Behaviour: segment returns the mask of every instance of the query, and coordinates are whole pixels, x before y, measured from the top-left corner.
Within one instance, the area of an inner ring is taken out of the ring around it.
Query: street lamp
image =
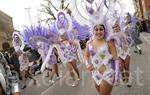
[[[28,7],[24,9],[27,10],[30,22],[31,26],[32,26],[31,16],[30,15],[30,11],[28,11],[32,8]]]

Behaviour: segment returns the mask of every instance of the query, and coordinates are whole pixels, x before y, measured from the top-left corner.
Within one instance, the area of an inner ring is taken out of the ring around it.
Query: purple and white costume
[[[53,48],[52,52],[50,56],[50,58],[48,62],[48,64],[52,65],[53,64],[57,64],[57,58],[55,52],[56,52],[56,48]]]
[[[55,23],[55,26],[57,31],[59,35],[63,35],[65,34],[68,38],[67,40],[76,42],[77,44],[77,46],[71,45],[71,43],[69,43],[66,45],[62,44],[64,43],[60,44],[60,45],[58,49],[58,51],[59,51],[62,62],[65,63],[70,61],[77,60],[77,55],[81,63],[82,61],[83,63],[83,57],[81,47],[80,49],[79,39],[84,39],[89,33],[89,27],[80,25],[74,18],[62,11],[60,11],[59,13],[58,11],[57,19]],[[74,54],[71,53],[73,52]]]
[[[29,66],[29,62],[28,58],[26,59],[23,58],[23,55],[22,55],[20,56],[19,57],[20,67],[20,71],[27,71]]]
[[[47,46],[47,48],[49,47],[45,44],[43,43],[45,42],[39,42],[36,44],[40,47],[38,47],[38,52],[41,56],[43,62],[44,61],[46,56],[46,51],[45,50]]]
[[[94,66],[95,70],[93,71],[92,72],[92,77],[95,81],[97,85],[100,85],[101,81],[104,80],[110,84],[111,85],[113,85],[115,73],[113,69],[112,68],[111,59],[112,61],[112,56],[109,52],[108,48],[109,48],[107,43],[106,43],[101,47],[100,47],[97,49],[94,48],[92,44],[92,42],[89,42],[87,47],[90,54],[90,62],[92,62],[88,64],[92,64]],[[99,68],[104,64],[106,67],[106,72],[105,70],[103,74],[101,74],[99,72]]]
[[[113,85],[113,82],[116,82],[118,79],[119,65],[119,61],[117,60],[112,64],[110,60],[112,60],[112,54],[110,54],[108,48],[108,44],[105,44],[97,50],[93,49],[93,48],[92,44],[88,43],[90,44],[87,47],[89,50],[91,56],[90,57],[90,62],[87,62],[87,60],[85,60],[85,63],[89,63],[93,64],[96,70],[92,72],[92,75],[97,85],[101,85],[100,84],[103,79],[109,83],[109,84]],[[91,35],[92,33],[91,40],[94,37],[93,32],[93,28],[97,25],[101,24],[105,26],[105,33],[104,38],[106,41],[109,34],[111,31],[111,22],[113,22],[109,19],[112,18],[112,12],[115,12],[115,4],[119,1],[111,1],[101,0],[98,5],[99,6],[94,6],[95,8],[92,7],[94,0],[81,0],[87,2],[92,5],[90,6],[84,6],[86,7],[82,9],[85,10],[86,8],[86,12],[88,16],[87,20],[91,28]],[[106,70],[103,75],[101,74],[100,73],[98,70],[103,63],[106,67]],[[79,14],[83,16],[82,17],[86,18],[86,17],[82,15],[84,13]],[[107,3],[107,2],[111,3],[109,6]],[[106,11],[104,11],[105,9],[103,8],[106,8]],[[112,68],[113,66],[115,67],[114,69]]]
[[[113,39],[117,50],[118,57],[119,57],[124,60],[126,59],[126,57],[131,55],[130,52],[130,48],[129,44],[127,40],[128,39],[127,35],[123,32],[116,32],[118,33],[113,33],[110,38],[111,39]]]
[[[41,71],[44,71],[45,67],[49,67],[50,65],[48,64],[53,64],[57,63],[56,58],[54,55],[53,50],[54,46],[52,42],[51,44],[52,40],[52,36],[51,37],[48,33],[49,29],[45,27],[40,24],[38,26],[32,25],[31,27],[27,27],[27,25],[24,30],[20,32],[20,36],[22,37],[19,37],[23,43],[27,45],[33,49],[37,50],[40,54],[43,62],[41,69]],[[55,30],[56,29],[52,29],[51,34],[54,35],[56,35],[57,34]],[[24,48],[23,45],[22,47]],[[52,58],[54,59],[51,59]]]
[[[77,56],[76,51],[77,51],[77,47],[68,42],[66,45],[63,43],[61,43],[60,48],[62,50],[62,54],[64,59],[63,61],[64,63],[71,62],[74,60],[77,60]]]

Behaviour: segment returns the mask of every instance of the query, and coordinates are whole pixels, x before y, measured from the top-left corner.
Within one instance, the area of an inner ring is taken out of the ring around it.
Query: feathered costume
[[[115,28],[113,29],[118,28],[120,29],[116,32],[115,30],[111,31],[110,36],[109,34],[108,40],[110,40],[114,41],[117,51],[118,57],[119,57],[124,60],[128,57],[126,56],[130,56],[130,51],[132,40],[128,34],[124,29],[125,26],[123,24],[124,19],[122,19],[119,17],[114,16],[114,21],[116,22],[112,23],[112,29]]]
[[[48,28],[44,27],[40,25],[37,26],[25,27],[24,31],[22,31],[18,33],[13,33],[18,35],[19,33],[19,36],[22,42],[33,49],[37,50],[40,54],[43,62],[41,69],[41,71],[44,71],[46,64],[48,64],[52,53],[52,51],[54,47],[52,44],[53,43],[52,40],[52,36],[51,36],[48,34],[49,32]],[[56,35],[56,33],[53,33],[56,31],[52,31],[51,33],[52,35]],[[17,42],[14,38],[14,47]],[[21,46],[24,48],[23,46],[25,46],[25,45],[22,46],[22,45],[19,46]],[[22,48],[21,50],[23,50]],[[47,52],[48,51],[50,52]]]
[[[77,43],[77,53],[79,57],[80,62],[83,63],[83,57],[82,53],[83,55],[80,45],[79,40],[85,39],[89,37],[90,36],[89,33],[89,27],[86,25],[82,25],[77,22],[73,17],[68,14],[67,15],[64,11],[60,10],[57,15],[57,19],[55,23],[56,30],[57,30],[59,35],[67,34],[66,35],[66,36],[68,39],[68,40],[72,41],[76,41]],[[65,58],[62,54],[64,53],[61,53],[61,59],[64,60]],[[61,52],[59,47],[58,51],[59,49],[59,52]],[[60,17],[63,16],[63,18]],[[67,61],[62,61],[65,62]],[[64,22],[63,20],[64,18]]]
[[[74,2],[71,4],[76,4],[72,6],[73,11],[77,11],[76,12],[74,12],[80,15],[73,14],[75,15],[75,18],[79,19],[79,22],[81,18],[85,23],[89,23],[88,24],[91,28],[90,30],[92,35],[93,35],[92,32],[94,26],[99,24],[103,24],[105,27],[105,31],[106,33],[104,35],[105,39],[110,40],[111,32],[113,31],[112,28],[112,22],[115,22],[116,20],[116,19],[113,21],[115,15],[117,19],[117,17],[122,15],[124,13],[123,8],[124,10],[124,6],[121,4],[123,3],[118,0],[86,0],[74,0],[69,2]],[[92,75],[94,79],[98,86],[103,78],[105,80],[112,85],[113,83],[113,76],[115,76],[115,78],[116,82],[119,78],[119,63],[117,59],[114,64],[113,62],[114,68],[115,66],[114,72],[115,70],[115,75],[113,74],[113,70],[111,68],[107,70],[105,70],[109,72],[104,72],[107,74],[101,75],[98,72],[97,74],[97,70],[94,71]],[[96,57],[91,57],[92,60],[89,62],[90,61],[85,60],[86,65],[88,66],[88,64],[92,63],[95,67],[96,68],[100,67],[93,64],[101,63],[103,64],[105,63],[101,62],[102,61],[107,60],[109,61],[104,62],[109,64],[105,66],[107,67],[109,68],[111,63],[109,60],[113,58],[110,56],[111,57],[107,56],[111,54],[107,53],[106,54],[107,50],[103,50],[106,52],[104,54],[100,51],[104,49],[98,50],[94,53],[93,54],[93,50],[94,50],[90,44],[89,43],[88,48],[92,56],[97,56],[98,54],[99,53],[104,55],[103,56],[103,58]],[[117,16],[116,14],[114,13],[119,11],[115,9],[117,8],[116,7],[117,3],[120,7],[120,11]],[[118,41],[116,42],[120,43],[119,41],[121,40],[117,39]],[[94,36],[91,36],[91,42],[93,38],[92,37]],[[96,58],[99,58],[98,61],[97,60],[96,62]],[[95,60],[95,61],[91,61],[93,60]],[[108,77],[107,75],[108,73]]]
[[[17,50],[21,49],[22,51],[25,45],[25,44],[34,49],[38,50],[42,58],[43,62],[41,69],[41,71],[44,71],[45,67],[49,60],[49,58],[52,53],[52,51],[54,47],[57,48],[58,52],[60,56],[59,56],[63,63],[64,57],[62,55],[60,48],[61,47],[57,44],[53,44],[53,40],[52,42],[53,37],[57,38],[57,40],[60,40],[60,38],[59,36],[64,33],[67,33],[67,35],[69,38],[69,40],[77,40],[84,39],[88,37],[89,37],[89,27],[86,25],[81,25],[75,20],[71,17],[62,11],[59,11],[58,14],[57,20],[53,23],[50,24],[49,28],[44,27],[40,25],[36,26],[27,27],[26,26],[24,30],[20,32],[14,33],[13,38],[14,47],[17,47]],[[79,42],[78,43],[78,53],[80,61],[80,62],[84,62],[83,61],[82,51],[80,47]],[[78,34],[76,35],[72,35],[74,30],[77,30],[78,32]],[[58,16],[61,15],[61,14],[65,16],[67,19],[62,20],[63,18]],[[18,37],[20,41],[20,42],[17,41]],[[18,45],[16,44],[20,43],[21,41],[21,46],[20,44]],[[47,34],[49,33],[49,30],[51,34]],[[17,38],[16,36],[17,34]]]
[[[126,29],[126,33],[127,31],[129,35],[132,39],[132,46],[136,46],[140,44],[142,44],[142,42],[139,37],[139,33],[140,31],[137,25],[138,20],[137,19],[136,17],[132,16],[129,14],[126,16],[126,22],[128,23],[125,28]]]

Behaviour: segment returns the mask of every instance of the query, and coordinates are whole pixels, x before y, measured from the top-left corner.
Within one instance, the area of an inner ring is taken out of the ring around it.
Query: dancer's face
[[[113,28],[114,32],[120,32],[120,28],[119,25],[114,25]]]
[[[104,34],[105,30],[103,26],[101,25],[96,25],[94,28],[94,35],[97,39],[101,39],[104,38]]]

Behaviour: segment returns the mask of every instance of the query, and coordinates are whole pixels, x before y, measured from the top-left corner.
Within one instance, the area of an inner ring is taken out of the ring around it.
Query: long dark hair
[[[97,28],[95,27],[98,26],[102,26],[104,28],[104,32],[105,32],[105,28],[104,24],[97,24],[99,25],[95,25],[93,29]]]
[[[105,25],[103,24],[98,24],[94,26],[93,30],[94,32],[94,29],[98,26],[102,26],[104,30],[104,39],[106,39],[107,31],[106,33]]]

